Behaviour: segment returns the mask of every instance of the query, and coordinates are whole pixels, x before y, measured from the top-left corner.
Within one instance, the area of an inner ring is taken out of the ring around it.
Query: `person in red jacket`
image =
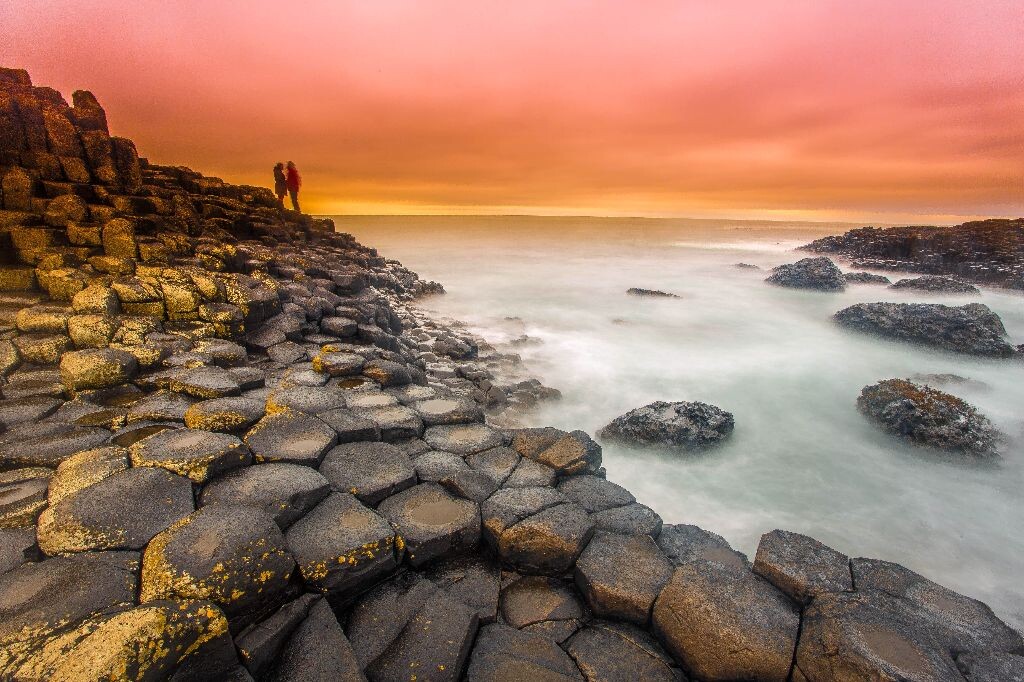
[[[298,193],[301,187],[301,177],[294,163],[293,161],[287,162],[286,183],[291,202],[295,211],[301,212],[298,200]]]

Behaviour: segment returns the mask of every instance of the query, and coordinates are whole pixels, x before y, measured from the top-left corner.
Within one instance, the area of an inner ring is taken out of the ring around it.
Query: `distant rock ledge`
[[[412,300],[438,288],[320,220],[281,209],[266,188],[238,186],[183,168],[148,164],[129,140],[109,136],[105,114],[91,93],[78,91],[70,107],[54,89],[33,86],[24,70],[0,69],[0,624],[0,679],[261,680],[578,680],[830,680],[835,679],[976,680],[996,669],[1004,680],[1021,675],[1024,640],[983,605],[895,564],[846,556],[806,536],[778,531],[764,535],[753,564],[717,535],[691,525],[670,525],[605,476],[601,447],[581,430],[496,428],[484,416],[544,393],[538,383],[504,384],[500,375],[515,359],[424,314]]]

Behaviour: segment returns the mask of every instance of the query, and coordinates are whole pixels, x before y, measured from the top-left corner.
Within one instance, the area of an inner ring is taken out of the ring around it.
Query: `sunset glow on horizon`
[[[156,163],[179,164],[234,182],[271,186],[273,162],[294,160],[304,175],[303,209],[318,214],[411,213],[503,213],[677,216],[905,222],[1024,214],[1024,4],[1017,0],[866,0],[857,3],[822,0],[702,0],[466,2],[462,0],[280,3],[21,0],[0,5],[0,65],[28,69],[35,84],[55,87],[69,99],[73,89],[91,89],[106,109],[113,133],[133,138],[141,154]]]

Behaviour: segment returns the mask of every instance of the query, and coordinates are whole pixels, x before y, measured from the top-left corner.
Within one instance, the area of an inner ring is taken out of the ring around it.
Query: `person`
[[[301,212],[298,200],[298,195],[301,185],[301,177],[294,163],[290,160],[287,164],[286,183],[291,202],[295,211]]]
[[[287,191],[287,187],[285,173],[285,166],[283,162],[278,162],[274,167],[273,171],[275,186],[275,190],[279,203],[282,208],[284,207],[284,197]]]

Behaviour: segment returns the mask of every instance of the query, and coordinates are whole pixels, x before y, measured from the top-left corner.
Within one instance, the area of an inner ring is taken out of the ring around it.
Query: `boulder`
[[[843,275],[845,281],[849,284],[882,284],[887,285],[892,282],[888,277],[867,272],[851,272]]]
[[[885,430],[918,445],[925,445],[978,457],[998,456],[997,448],[1003,437],[987,418],[966,402],[947,393],[902,379],[888,379],[863,389],[857,401],[858,409]]]
[[[841,326],[881,337],[915,343],[968,354],[993,357],[1010,357],[1017,354],[1017,350],[1005,340],[1005,329],[999,316],[983,304],[974,303],[961,306],[949,306],[938,304],[913,304],[880,302],[859,304],[841,310],[834,315],[834,320]]]
[[[138,372],[138,363],[133,355],[125,351],[112,348],[101,348],[67,352],[61,356],[60,367],[61,381],[71,394],[82,390],[106,388],[123,384],[132,380]]]
[[[189,478],[197,484],[202,484],[227,471],[249,464],[252,458],[248,448],[237,437],[227,434],[191,429],[169,429],[150,436],[133,444],[130,449],[133,466],[151,466],[160,467]]]
[[[334,490],[352,494],[365,504],[375,506],[386,498],[415,484],[416,474],[410,458],[392,444],[371,442],[357,442],[339,445],[330,450],[319,467],[320,473],[327,479]]]
[[[330,484],[321,474],[307,466],[285,463],[268,463],[243,468],[230,472],[211,481],[203,489],[198,501],[202,506],[220,504],[252,506],[261,509],[271,516],[283,531],[322,501],[330,493]]]
[[[774,268],[771,275],[764,281],[768,283],[786,287],[812,289],[823,291],[841,291],[845,289],[845,279],[839,268],[828,257],[811,257],[799,260],[795,263],[781,265]]]
[[[335,600],[342,603],[354,596],[381,577],[397,568],[401,552],[394,530],[383,517],[363,505],[351,494],[332,493],[311,511],[288,528],[286,537],[289,549],[295,555],[304,581],[309,588],[329,595]]]
[[[503,624],[495,623],[481,628],[471,655],[466,677],[469,682],[505,682],[509,680],[542,680],[546,682],[583,682],[584,679],[575,663],[554,641],[543,636],[515,630]]]
[[[598,433],[600,437],[641,446],[661,445],[688,450],[701,449],[721,442],[733,432],[734,419],[732,414],[712,405],[700,402],[669,402],[657,401],[646,406],[635,409],[615,419]]]
[[[797,603],[805,605],[820,594],[851,592],[853,588],[848,557],[808,536],[781,530],[774,530],[761,536],[752,571],[764,578]]]
[[[95,483],[64,494],[41,515],[38,525],[39,547],[47,554],[51,555],[92,550],[141,549],[157,534],[194,511],[192,487],[188,479],[161,469],[138,467],[114,472]],[[98,464],[104,464],[103,460],[92,460]]]
[[[243,440],[252,452],[257,462],[287,462],[315,467],[319,465],[325,453],[337,443],[336,432],[316,417],[300,412],[289,410],[265,416],[246,434]]]
[[[441,486],[431,483],[423,483],[389,497],[379,505],[378,511],[389,520],[405,543],[407,560],[414,566],[419,566],[441,556],[466,552],[476,547],[480,538],[480,513],[478,505],[468,500],[453,497]]]
[[[234,626],[241,627],[276,609],[284,600],[295,562],[285,545],[282,533],[272,518],[260,509],[238,505],[215,505],[203,507],[153,538],[143,552],[140,603],[164,599],[209,599],[222,608]]]
[[[658,290],[639,288],[629,288],[626,293],[629,295],[643,297],[674,298],[680,298],[678,295]]]
[[[565,650],[572,657],[587,680],[642,680],[646,682],[682,682],[684,675],[652,636],[645,631],[628,624],[603,621],[595,621],[582,629],[567,642]]]
[[[959,294],[980,294],[980,289],[962,280],[952,277],[929,275],[919,277],[900,279],[888,288],[898,290],[910,290]]]
[[[648,535],[630,536],[602,533],[593,538],[575,564],[575,580],[595,616],[631,622],[644,626],[648,623],[654,602],[672,574],[672,565]]]

